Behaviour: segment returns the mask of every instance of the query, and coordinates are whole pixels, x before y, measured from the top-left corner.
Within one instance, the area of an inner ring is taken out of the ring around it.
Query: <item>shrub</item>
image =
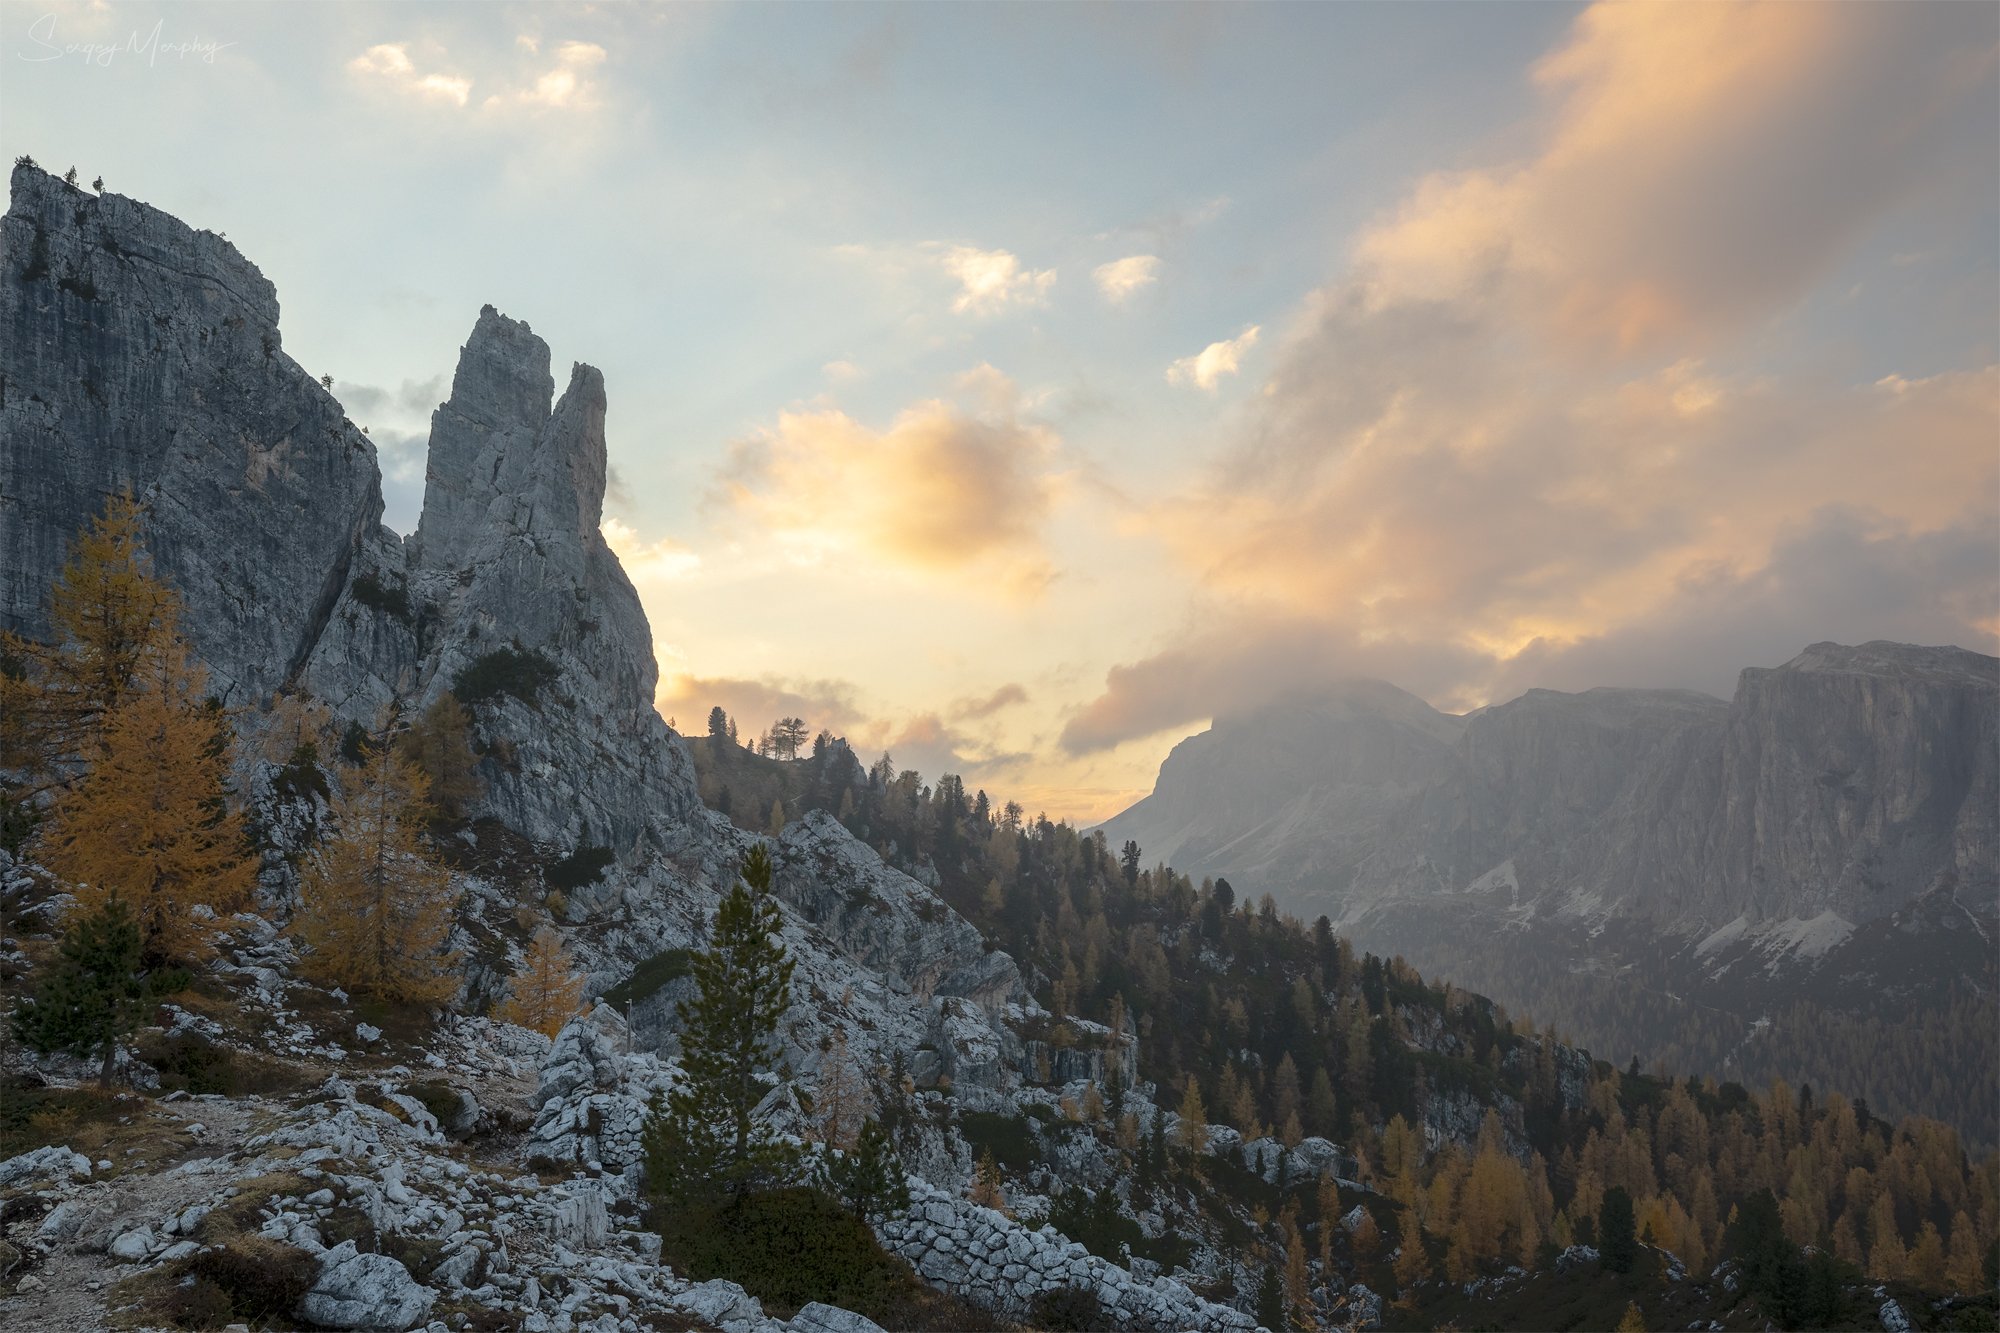
[[[314,1257],[301,1249],[257,1235],[243,1235],[219,1247],[205,1249],[189,1257],[187,1272],[195,1277],[197,1286],[206,1281],[225,1294],[233,1320],[255,1324],[268,1320],[287,1321],[317,1279],[319,1265]]]
[[[1036,1137],[1025,1118],[987,1112],[961,1112],[960,1130],[976,1156],[989,1151],[998,1164],[1015,1171],[1026,1171],[1034,1165],[1039,1152]]]
[[[234,1051],[228,1047],[219,1045],[196,1033],[183,1033],[140,1042],[137,1051],[140,1057],[159,1071],[163,1089],[184,1090],[194,1094],[235,1095],[237,1088]]]
[[[459,672],[454,678],[452,692],[462,703],[470,706],[508,694],[532,706],[541,688],[559,678],[560,667],[539,652],[503,648],[484,655]]]
[[[317,744],[309,739],[297,745],[286,764],[275,777],[274,786],[281,794],[295,798],[317,797],[323,800],[331,800],[331,790],[324,773],[320,768]]]
[[[639,963],[628,977],[606,992],[601,999],[617,1008],[648,998],[671,982],[689,974],[693,955],[685,948],[670,948]]]
[[[352,592],[356,601],[408,623],[414,619],[406,585],[386,583],[375,574],[362,574],[353,581]]]
[[[582,845],[546,869],[544,879],[553,890],[572,890],[598,881],[615,859],[615,853],[608,847]]]
[[[741,1203],[679,1210],[654,1220],[660,1224],[665,1256],[675,1270],[699,1282],[719,1278],[734,1281],[768,1305],[793,1311],[815,1300],[873,1317],[907,1298],[915,1279],[906,1266],[882,1250],[866,1224],[817,1191],[805,1187],[750,1194]]]
[[[1030,1325],[1039,1330],[1062,1331],[1090,1331],[1111,1329],[1114,1325],[1105,1318],[1101,1303],[1094,1290],[1080,1285],[1043,1291],[1035,1297],[1030,1310]]]
[[[228,1293],[213,1281],[203,1278],[189,1277],[174,1286],[160,1303],[161,1313],[174,1327],[198,1330],[221,1329],[229,1323],[233,1312]]]

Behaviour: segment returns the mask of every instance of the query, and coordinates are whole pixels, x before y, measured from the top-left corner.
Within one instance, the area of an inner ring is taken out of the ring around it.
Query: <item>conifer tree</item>
[[[101,719],[124,700],[134,683],[173,640],[179,607],[172,590],[155,576],[140,543],[142,511],[128,490],[109,500],[105,510],[74,542],[69,560],[51,590],[50,621],[56,637],[50,645],[29,642],[10,634],[0,637],[0,655],[21,665],[18,671],[0,672],[0,761],[60,772],[63,766],[85,759]]]
[[[1208,1143],[1208,1124],[1197,1080],[1191,1076],[1187,1080],[1186,1088],[1179,1110],[1179,1121],[1176,1128],[1177,1145],[1197,1157],[1205,1151]]]
[[[781,1184],[793,1176],[799,1151],[751,1114],[767,1092],[766,1074],[778,1064],[777,1027],[789,1006],[793,962],[778,935],[782,917],[771,889],[773,866],[762,844],[745,856],[739,882],[721,899],[710,947],[692,960],[697,996],[680,1004],[683,1077],[656,1107],[645,1132],[649,1185],[665,1201],[687,1204],[740,1203],[755,1189]]]
[[[39,1053],[64,1052],[86,1058],[100,1056],[99,1085],[109,1087],[119,1045],[136,1029],[147,1010],[161,998],[185,988],[191,979],[185,970],[149,970],[144,962],[142,934],[126,903],[114,895],[98,906],[71,915],[55,966],[33,995],[23,1000],[11,1020],[18,1036]]]
[[[974,1179],[969,1194],[972,1202],[1005,1214],[1009,1211],[1002,1176],[990,1146],[982,1154],[977,1164]]]
[[[45,865],[73,884],[79,907],[92,911],[116,895],[132,911],[147,962],[198,961],[210,950],[196,906],[227,914],[242,905],[255,881],[241,815],[226,805],[232,736],[225,718],[205,701],[205,674],[177,640],[170,640],[152,650],[137,677],[118,693],[117,702],[98,715],[87,753],[90,768],[59,799],[41,837],[40,856]]]
[[[910,1205],[907,1180],[890,1136],[879,1120],[870,1117],[863,1125],[851,1150],[827,1154],[821,1164],[818,1183],[822,1191],[836,1198],[859,1218],[871,1221],[906,1211]]]
[[[1634,1212],[1630,1194],[1621,1186],[1611,1186],[1604,1193],[1597,1220],[1598,1246],[1604,1268],[1615,1273],[1625,1273],[1631,1270],[1638,1254]]]
[[[497,1015],[501,1020],[554,1037],[571,1018],[581,1011],[585,978],[574,969],[573,961],[558,931],[545,925],[535,931],[512,983],[508,999],[500,1006]]]
[[[362,768],[346,773],[344,789],[332,804],[335,835],[317,849],[303,876],[300,910],[291,927],[307,947],[303,970],[321,982],[394,1002],[435,1005],[448,1001],[458,990],[457,955],[448,949],[454,910],[449,874],[422,845],[419,832],[429,820],[428,779],[380,737],[364,747]]]
[[[476,759],[471,747],[471,715],[448,690],[439,696],[397,740],[398,753],[421,769],[429,783],[429,798],[442,814],[455,818],[482,793],[483,785],[475,770]]]
[[[844,1151],[855,1148],[868,1118],[866,1090],[854,1068],[849,1052],[846,1033],[843,1029],[835,1037],[831,1046],[823,1055],[813,1093],[813,1110],[821,1138],[830,1146]]]
[[[1253,1313],[1259,1325],[1274,1332],[1288,1327],[1284,1285],[1278,1269],[1266,1266],[1261,1276],[1254,1301]]]

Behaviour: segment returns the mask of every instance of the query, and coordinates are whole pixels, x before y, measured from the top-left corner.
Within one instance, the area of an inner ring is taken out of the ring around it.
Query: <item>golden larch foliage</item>
[[[140,543],[142,510],[128,491],[110,499],[105,510],[74,542],[69,560],[51,590],[52,645],[29,642],[10,634],[0,637],[0,654],[21,664],[21,671],[0,673],[0,745],[6,762],[45,770],[87,760],[103,718],[123,700],[174,639],[179,606],[172,590],[154,576]]]
[[[336,833],[315,852],[303,878],[300,909],[291,928],[308,949],[302,968],[315,979],[357,993],[406,1003],[441,1004],[457,993],[457,955],[447,950],[454,909],[448,872],[424,849],[419,834],[429,816],[427,781],[422,772],[383,743],[371,746],[361,771],[344,774],[344,789],[333,803],[332,820]]]
[[[1176,1129],[1176,1138],[1179,1146],[1189,1152],[1197,1155],[1205,1151],[1208,1143],[1208,1126],[1198,1082],[1190,1075],[1179,1110],[1179,1119]]]
[[[545,925],[535,931],[525,952],[522,965],[513,978],[508,999],[498,1009],[497,1016],[503,1021],[553,1036],[582,1009],[585,978],[574,969],[573,961],[558,932]]]
[[[452,693],[442,693],[398,739],[397,752],[420,768],[429,781],[430,800],[446,815],[455,817],[482,793],[483,784],[475,772],[476,759],[471,746],[472,717]]]
[[[115,894],[131,906],[141,930],[146,956],[160,961],[197,962],[212,951],[197,906],[225,915],[242,906],[255,882],[241,815],[225,803],[232,737],[225,716],[205,702],[205,674],[177,641],[161,646],[96,723],[87,772],[57,801],[51,825],[41,836],[40,860],[72,885],[81,910],[96,910]]]
[[[813,1096],[816,1125],[824,1142],[844,1151],[856,1146],[868,1112],[868,1093],[854,1066],[845,1031],[840,1031],[822,1057]]]

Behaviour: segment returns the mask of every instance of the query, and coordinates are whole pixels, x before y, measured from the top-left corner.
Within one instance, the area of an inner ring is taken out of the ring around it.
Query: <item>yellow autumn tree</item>
[[[55,803],[53,818],[42,833],[38,854],[45,865],[73,885],[79,909],[94,912],[115,895],[130,907],[141,932],[143,955],[157,962],[197,962],[212,951],[198,907],[226,915],[243,905],[255,881],[241,814],[227,802],[232,736],[225,716],[205,700],[205,674],[176,639],[156,647],[132,679],[117,691],[117,702],[91,722],[94,735],[83,756],[89,767]]]
[[[1179,1147],[1198,1156],[1206,1150],[1209,1134],[1209,1129],[1198,1083],[1190,1074],[1179,1110],[1179,1119],[1176,1128],[1176,1139]]]
[[[545,925],[535,931],[511,983],[509,997],[499,1008],[496,1015],[503,1021],[555,1036],[566,1022],[581,1011],[585,979],[576,969],[559,933]]]
[[[397,748],[401,755],[416,765],[428,779],[431,802],[445,815],[456,818],[484,789],[475,771],[476,758],[471,747],[471,715],[452,693],[442,693],[398,739]]]
[[[69,560],[51,590],[50,622],[55,638],[46,645],[8,634],[0,637],[0,655],[15,667],[0,673],[0,761],[57,773],[85,761],[103,718],[124,700],[136,681],[173,640],[179,608],[174,592],[156,577],[140,543],[142,511],[128,491],[110,499],[103,514],[75,539]]]
[[[1421,1229],[1412,1211],[1406,1210],[1401,1216],[1402,1239],[1392,1267],[1400,1304],[1412,1304],[1417,1285],[1432,1278],[1431,1262],[1422,1240]]]
[[[419,769],[379,740],[368,748],[361,768],[346,775],[345,788],[332,804],[334,835],[318,848],[303,877],[300,908],[291,928],[307,949],[303,970],[318,981],[382,999],[417,1004],[442,1004],[458,990],[457,955],[447,948],[454,913],[448,872],[425,850],[419,835],[430,814],[427,780]]]
[[[868,1094],[851,1058],[846,1031],[838,1032],[822,1056],[813,1093],[814,1120],[824,1142],[844,1151],[855,1147],[868,1115]]]

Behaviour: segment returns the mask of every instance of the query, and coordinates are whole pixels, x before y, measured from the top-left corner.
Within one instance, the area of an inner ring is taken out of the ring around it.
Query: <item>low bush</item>
[[[608,847],[580,846],[571,853],[548,867],[544,874],[545,881],[550,888],[563,891],[573,890],[598,881],[615,859],[615,853]]]
[[[649,998],[669,983],[690,974],[693,953],[684,948],[671,948],[642,961],[627,978],[604,993],[603,1000],[617,1008]]]
[[[866,1224],[817,1191],[802,1187],[753,1194],[739,1202],[657,1216],[665,1260],[678,1272],[698,1282],[720,1278],[736,1282],[768,1306],[791,1312],[815,1300],[873,1317],[908,1299],[916,1279],[907,1267],[882,1249]]]
[[[1096,1292],[1088,1287],[1073,1286],[1043,1291],[1036,1296],[1031,1306],[1030,1321],[1033,1328],[1040,1330],[1086,1333],[1111,1329],[1115,1326],[1105,1315]]]
[[[202,1250],[187,1259],[188,1272],[199,1283],[210,1283],[225,1295],[233,1322],[260,1324],[266,1321],[289,1321],[318,1276],[318,1262],[304,1250],[260,1236],[243,1235],[221,1246]]]
[[[543,687],[554,682],[561,672],[557,664],[538,652],[503,648],[482,656],[454,676],[452,692],[462,704],[470,706],[508,695],[532,705]]]
[[[1025,1171],[1035,1166],[1039,1151],[1036,1135],[1026,1118],[987,1112],[962,1112],[960,1116],[961,1133],[971,1147],[975,1158],[990,1151],[999,1166],[1016,1171]]]

